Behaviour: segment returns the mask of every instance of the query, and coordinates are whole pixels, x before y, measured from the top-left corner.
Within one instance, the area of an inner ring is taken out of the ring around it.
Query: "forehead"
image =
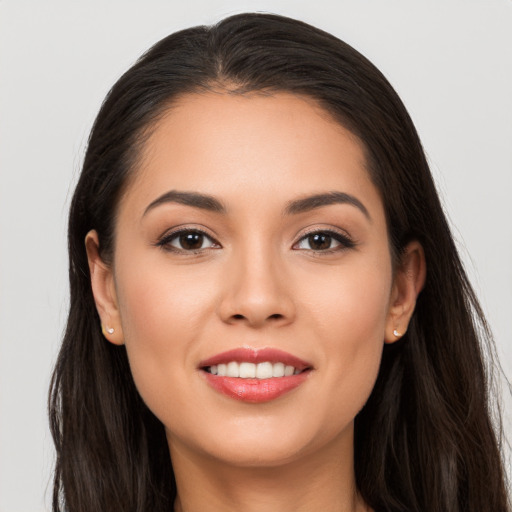
[[[242,198],[263,198],[268,202],[283,202],[287,197],[339,189],[355,195],[373,195],[373,199],[380,203],[380,198],[367,173],[363,146],[359,139],[329,115],[314,99],[289,93],[236,95],[223,92],[184,95],[175,101],[154,127],[145,145],[140,163],[121,203],[131,202],[131,208],[142,208],[168,189],[191,190],[221,196],[227,201],[238,201]]]

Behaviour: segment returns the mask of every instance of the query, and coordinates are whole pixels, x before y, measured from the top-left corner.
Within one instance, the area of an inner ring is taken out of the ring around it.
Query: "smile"
[[[257,350],[245,348],[241,348],[219,354],[200,363],[199,367],[207,382],[214,390],[234,399],[251,403],[258,403],[271,401],[285,394],[301,385],[307,378],[313,369],[311,365],[285,352],[275,349],[265,349]]]
[[[278,378],[287,377],[292,375],[301,373],[300,370],[291,365],[286,365],[282,362],[272,363],[268,361],[256,364],[249,362],[240,362],[232,361],[226,364],[212,365],[205,370],[214,375],[246,379],[250,378],[263,379]]]

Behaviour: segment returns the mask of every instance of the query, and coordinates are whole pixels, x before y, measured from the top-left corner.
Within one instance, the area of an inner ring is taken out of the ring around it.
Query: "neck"
[[[356,490],[353,460],[353,434],[326,445],[320,451],[267,467],[232,464],[208,457],[189,449],[175,439],[169,442],[177,486],[178,496],[175,505],[175,512],[261,512],[271,510],[286,512],[364,512],[369,511]]]

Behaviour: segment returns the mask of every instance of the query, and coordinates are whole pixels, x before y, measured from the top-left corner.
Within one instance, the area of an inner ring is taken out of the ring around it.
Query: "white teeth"
[[[293,375],[294,371],[295,370],[293,366],[288,365],[285,367],[284,374],[285,376],[289,376]]]
[[[269,362],[265,362],[263,363],[259,363],[256,367],[256,378],[261,379],[267,379],[272,377],[273,375],[273,365]]]
[[[242,378],[255,378],[256,376],[256,365],[253,363],[243,362],[239,364],[240,371],[239,376]]]
[[[213,365],[209,367],[209,372],[214,375],[232,377],[247,378],[268,379],[274,377],[282,377],[295,375],[301,373],[299,370],[290,365],[285,366],[282,362],[275,363],[265,362],[257,364],[246,362],[239,363],[235,361],[231,361],[230,363],[224,364]]]
[[[275,363],[273,366],[273,377],[282,377],[284,376],[284,372],[285,366],[283,363]]]
[[[239,371],[239,367],[238,363],[233,361],[228,363],[227,366],[226,372],[226,376],[231,377],[238,377],[240,376]]]

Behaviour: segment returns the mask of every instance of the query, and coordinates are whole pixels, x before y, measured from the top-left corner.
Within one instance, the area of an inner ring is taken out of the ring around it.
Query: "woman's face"
[[[135,383],[144,401],[165,426],[171,452],[184,451],[241,465],[276,465],[334,447],[351,451],[354,418],[369,397],[377,375],[384,342],[393,340],[392,332],[396,325],[392,268],[383,203],[367,172],[361,143],[310,99],[287,94],[238,96],[214,92],[183,96],[158,123],[146,146],[141,164],[120,203],[113,266],[105,274],[107,300],[98,306],[103,320],[116,329],[109,341],[125,343]]]

